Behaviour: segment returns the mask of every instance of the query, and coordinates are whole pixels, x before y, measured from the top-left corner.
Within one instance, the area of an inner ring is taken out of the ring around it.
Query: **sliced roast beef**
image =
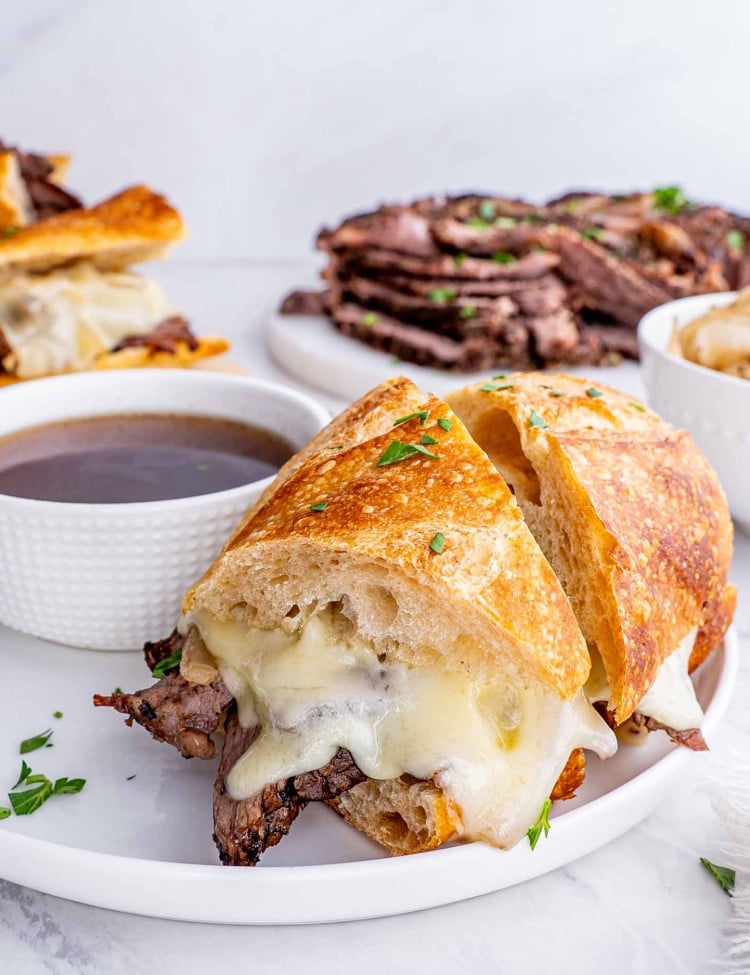
[[[236,763],[252,744],[256,730],[242,728],[237,717],[236,706],[232,704],[226,716],[224,745],[214,791],[214,838],[223,865],[254,866],[266,849],[277,844],[288,832],[297,816],[307,802],[330,800],[365,780],[366,776],[358,769],[350,753],[341,748],[329,764],[320,769],[267,786],[259,793],[247,799],[237,801],[227,791],[226,778]]]
[[[116,352],[128,348],[146,347],[151,353],[163,352],[174,354],[179,343],[185,344],[191,351],[199,348],[199,342],[192,332],[186,319],[181,316],[171,316],[161,322],[148,333],[125,336],[111,348],[110,352]]]
[[[209,686],[190,683],[177,672],[172,672],[150,687],[131,694],[116,692],[108,696],[94,695],[94,706],[111,707],[128,716],[128,725],[135,721],[141,725],[158,741],[169,743],[178,749],[184,757],[213,758],[217,750],[211,736],[219,726],[222,714],[232,698],[219,675]]]
[[[321,315],[327,313],[329,292],[323,291],[314,292],[310,291],[296,290],[287,295],[280,307],[280,313],[284,315]]]
[[[451,278],[471,280],[490,280],[527,281],[541,278],[559,264],[559,257],[551,252],[536,251],[520,259],[511,261],[477,258],[461,252],[425,258],[400,255],[393,251],[374,248],[361,251],[345,251],[341,252],[342,265],[409,275],[415,278]]]
[[[412,208],[403,206],[384,206],[374,213],[358,215],[347,220],[335,230],[324,229],[318,236],[318,247],[323,250],[358,249],[369,247],[383,248],[403,253],[426,257],[439,253],[432,237],[429,220]]]
[[[646,716],[637,711],[630,719],[636,727],[644,727],[650,732],[661,730],[665,732],[673,743],[678,744],[694,751],[707,751],[708,747],[700,729],[696,728],[683,730],[677,730]]]

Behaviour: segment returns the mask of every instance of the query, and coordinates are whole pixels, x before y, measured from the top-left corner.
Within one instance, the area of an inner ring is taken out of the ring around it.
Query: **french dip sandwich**
[[[214,833],[222,863],[249,866],[285,835],[305,803],[321,800],[394,855],[430,850],[456,837],[508,848],[543,824],[551,800],[570,798],[585,778],[585,749],[604,760],[617,749],[614,727],[639,714],[648,727],[667,727],[674,738],[695,748],[701,715],[686,671],[722,639],[735,597],[725,580],[731,540],[723,497],[697,449],[640,405],[624,402],[609,391],[550,374],[509,379],[454,394],[452,408],[401,378],[387,382],[354,404],[290,460],[244,519],[207,573],[185,597],[179,628],[166,640],[146,646],[146,659],[160,682],[140,692],[95,698],[95,704],[113,707],[189,757],[214,757],[214,731],[224,731],[214,798]],[[512,413],[531,432],[528,445],[502,397],[513,389],[529,391]],[[563,459],[552,469],[561,442],[580,460],[575,478]],[[677,500],[685,509],[680,545],[673,533]],[[646,487],[659,493],[658,502],[635,505]],[[550,402],[565,417],[556,440]],[[643,520],[653,521],[640,546],[638,528]],[[637,416],[629,429],[626,406]]]
[[[133,186],[91,208],[84,208],[80,200],[61,185],[70,157],[45,157],[0,146],[0,384],[82,369],[184,365],[226,351],[227,341],[216,337],[197,338],[157,283],[128,269],[133,264],[160,257],[186,233],[182,218],[164,197],[143,186]]]
[[[689,674],[720,644],[735,610],[736,590],[727,580],[732,551],[732,525],[725,497],[714,472],[686,431],[673,430],[652,411],[623,393],[578,377],[537,372],[515,373],[456,391],[447,400],[514,491],[527,522],[569,596],[595,663],[586,689],[590,701],[605,704],[611,724],[651,730],[664,729],[676,741],[698,750],[706,747],[699,729],[702,715]]]

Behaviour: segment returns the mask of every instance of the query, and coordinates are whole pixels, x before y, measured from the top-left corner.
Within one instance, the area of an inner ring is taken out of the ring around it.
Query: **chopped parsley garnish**
[[[566,210],[570,213],[575,213],[580,207],[582,202],[579,197],[574,197],[567,201],[566,206]]]
[[[325,510],[328,506],[328,502],[319,502],[309,507],[309,510],[315,512],[321,512]]]
[[[136,778],[136,774],[132,774],[126,778],[126,781],[131,781],[135,779]]]
[[[490,225],[487,221],[480,217],[473,217],[466,222],[468,226],[479,229],[485,229]]]
[[[702,856],[699,861],[707,871],[714,879],[723,891],[731,897],[735,886],[736,876],[735,870],[731,868],[717,865]]]
[[[438,532],[433,537],[429,545],[430,549],[437,554],[441,554],[444,548],[445,538],[443,533]]]
[[[12,788],[16,789],[25,782],[26,782],[31,774],[31,769],[29,765],[23,759],[21,770],[17,781]]]
[[[174,670],[178,669],[182,656],[182,649],[180,648],[157,663],[152,672],[153,677],[157,679],[161,679]]]
[[[420,438],[420,443],[424,445],[435,445],[439,443],[437,439],[431,436],[426,434],[422,434]]]
[[[414,444],[406,444],[399,441],[394,441],[387,448],[377,462],[377,467],[388,466],[406,460],[413,457],[419,453],[432,459],[441,459],[439,456],[433,453],[423,446]]]
[[[369,327],[374,326],[378,321],[378,315],[373,312],[367,312],[362,316],[361,321],[362,324]]]
[[[544,803],[538,819],[534,825],[528,831],[529,846],[534,850],[543,832],[546,838],[548,836],[551,826],[549,820],[549,814],[552,805],[551,801],[548,797]]]
[[[469,255],[464,252],[460,252],[453,256],[453,260],[454,266],[459,270]]]
[[[646,407],[639,403],[633,401],[628,404],[633,407],[635,409],[641,412],[646,412]]]
[[[438,287],[431,290],[428,295],[430,302],[441,305],[453,300],[456,296],[456,292],[454,289],[446,287]]]
[[[478,216],[484,221],[492,221],[495,216],[495,205],[493,201],[488,199],[483,199],[478,206]]]
[[[529,426],[533,428],[548,429],[548,425],[540,415],[534,410],[532,410],[529,420]]]
[[[603,396],[602,392],[593,387],[591,387],[586,389],[586,395],[590,398],[594,399],[599,398]]]
[[[62,719],[63,717],[63,712],[59,711],[55,711],[52,716],[56,719]]]
[[[515,386],[515,382],[488,382],[479,387],[479,391],[486,392],[492,392],[504,390],[511,388]]]
[[[0,807],[0,821],[1,821],[10,817],[12,813],[11,809],[7,807]]]
[[[501,380],[506,379],[508,374],[506,373],[500,373],[495,375],[491,378],[494,380]]]
[[[462,306],[459,312],[459,317],[464,320],[468,320],[474,318],[477,314],[477,310],[476,306],[472,305]]]
[[[492,260],[502,264],[511,264],[516,261],[516,257],[507,251],[500,251],[492,254]]]
[[[118,686],[112,691],[113,695],[119,694],[123,694],[123,692],[122,688]]]
[[[52,729],[47,729],[45,732],[21,742],[20,749],[20,754],[24,755],[32,752],[46,746],[53,734]]]
[[[512,229],[517,225],[517,221],[515,218],[508,216],[500,216],[494,221],[494,225],[500,229]]]
[[[566,392],[558,390],[552,389],[549,391],[549,395],[553,397],[564,397],[568,395]]]
[[[25,784],[32,787],[19,792],[8,793],[12,808],[16,815],[31,815],[53,796],[79,794],[86,785],[86,779],[69,779],[65,777],[57,779],[54,783],[47,777],[43,775],[29,775],[25,780]]]
[[[2,236],[6,238],[13,237],[19,232],[19,228],[14,226],[10,226],[2,230]]]
[[[683,190],[678,186],[668,186],[653,189],[654,204],[656,208],[670,214],[676,214],[689,207],[688,201],[684,194]]]
[[[427,410],[415,412],[402,417],[393,422],[393,426],[396,427],[415,419],[419,420],[420,425],[424,425],[429,415],[429,411]]]
[[[581,229],[580,233],[583,237],[594,240],[599,241],[603,240],[605,236],[604,228],[592,226]]]
[[[726,241],[729,249],[738,253],[744,252],[745,240],[743,233],[735,228],[729,231],[726,235]]]
[[[451,431],[453,424],[452,419],[440,417],[437,421],[438,426],[445,431]]]

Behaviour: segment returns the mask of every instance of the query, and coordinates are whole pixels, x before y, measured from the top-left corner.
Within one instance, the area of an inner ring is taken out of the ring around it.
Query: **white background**
[[[421,193],[478,188],[537,198],[575,187],[625,189],[680,182],[691,196],[750,210],[750,140],[747,133],[750,3],[736,2],[556,2],[291,0],[261,3],[248,0],[0,0],[0,136],[33,149],[74,152],[72,183],[91,202],[140,180],[166,192],[185,214],[192,234],[169,261],[196,266],[195,289],[200,287],[200,264],[248,269],[243,294],[217,293],[216,304],[244,364],[262,374],[273,374],[263,352],[261,325],[284,289],[313,275],[310,243],[319,225],[382,200],[404,200]],[[718,954],[730,903],[696,865],[700,853],[719,860],[723,833],[710,804],[711,778],[730,741],[748,740],[746,692],[733,709],[737,728],[658,813],[628,836],[562,871],[505,893],[411,917],[323,928],[228,930],[130,918],[55,900],[0,882],[0,969],[21,975],[179,972],[389,972],[401,970],[523,972],[575,970],[579,973],[707,973]],[[208,283],[199,299],[199,323],[205,328],[214,300]]]

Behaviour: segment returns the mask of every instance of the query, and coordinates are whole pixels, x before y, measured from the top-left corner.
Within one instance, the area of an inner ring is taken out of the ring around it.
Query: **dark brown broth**
[[[290,444],[278,436],[256,426],[218,418],[188,415],[144,413],[100,416],[56,422],[29,428],[0,438],[0,494],[40,500],[80,503],[112,503],[145,502],[197,496],[234,488],[273,475],[294,451]]]

